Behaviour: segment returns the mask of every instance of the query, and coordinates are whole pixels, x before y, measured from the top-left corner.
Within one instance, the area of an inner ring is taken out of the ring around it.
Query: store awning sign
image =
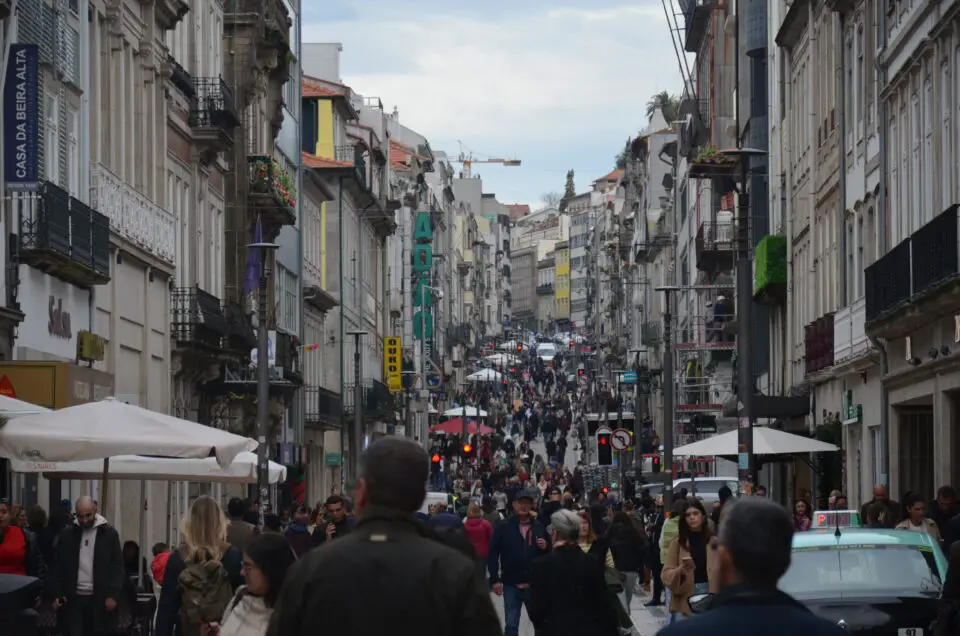
[[[38,124],[40,120],[39,107],[39,50],[37,44],[11,44],[9,54],[4,95],[4,176],[7,189],[17,191],[36,191],[39,183],[39,135]]]

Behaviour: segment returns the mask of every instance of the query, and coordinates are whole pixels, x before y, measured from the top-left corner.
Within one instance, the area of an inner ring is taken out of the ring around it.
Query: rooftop
[[[527,216],[531,214],[531,209],[529,205],[523,204],[507,204],[506,206],[508,209],[511,220],[516,220],[524,216]]]

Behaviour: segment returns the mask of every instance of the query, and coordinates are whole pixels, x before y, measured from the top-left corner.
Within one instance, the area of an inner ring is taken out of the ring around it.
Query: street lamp
[[[664,352],[663,367],[663,389],[664,397],[663,410],[664,414],[663,459],[663,477],[664,481],[663,498],[664,511],[671,509],[673,497],[673,456],[675,409],[674,404],[673,354],[672,339],[672,294],[679,291],[680,287],[673,285],[656,287],[655,291],[663,292],[665,296],[663,318],[664,322],[663,333]]]
[[[355,347],[354,361],[355,365],[354,372],[354,417],[355,421],[350,440],[350,458],[349,471],[351,479],[357,479],[359,472],[359,459],[362,449],[363,442],[362,403],[363,399],[361,338],[369,334],[365,330],[350,330],[345,333],[354,337]],[[343,436],[341,428],[341,441]]]
[[[427,383],[427,366],[425,346],[427,332],[426,319],[427,313],[432,323],[433,317],[432,307],[427,312],[426,297],[426,291],[429,290],[435,293],[438,299],[443,300],[443,290],[424,283],[420,287],[421,328],[420,349],[421,363],[420,367],[421,377],[421,393],[420,397],[424,404],[428,404],[429,390]],[[427,412],[428,408],[425,405],[420,426],[421,441],[425,449],[429,449],[429,420]]]
[[[269,429],[269,369],[268,302],[268,279],[271,272],[269,256],[280,247],[275,243],[261,241],[248,244],[247,248],[259,258],[260,270],[258,289],[257,352],[257,416],[256,429],[258,446],[257,451],[258,464],[257,477],[257,492],[260,527],[263,528],[265,510],[271,504],[269,486],[269,464],[267,440]]]

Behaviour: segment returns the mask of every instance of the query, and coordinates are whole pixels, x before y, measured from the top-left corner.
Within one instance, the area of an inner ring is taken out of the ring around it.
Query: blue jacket
[[[531,528],[525,539],[522,535],[518,518],[513,516],[496,526],[490,544],[488,559],[488,566],[491,584],[500,583],[512,585],[529,583],[532,564],[536,558],[549,552],[550,540],[542,524],[532,519]],[[547,540],[547,548],[543,551],[535,544],[538,537]]]
[[[452,513],[446,512],[441,512],[428,519],[428,525],[435,529],[443,528],[456,529],[463,529],[463,522],[461,518]]]

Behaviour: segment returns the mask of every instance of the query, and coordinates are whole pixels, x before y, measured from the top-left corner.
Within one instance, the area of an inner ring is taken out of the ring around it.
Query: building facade
[[[571,325],[571,300],[572,288],[569,240],[556,242],[554,250],[555,276],[553,312],[557,328],[561,330],[568,330]]]
[[[537,271],[538,253],[537,246],[530,246],[512,250],[512,260],[515,273],[513,291],[513,323],[515,328],[523,328],[533,330],[537,330],[537,318],[536,314],[538,306],[537,295]]]
[[[536,314],[537,326],[536,331],[540,333],[549,333],[555,329],[557,322],[555,295],[555,288],[558,281],[556,277],[555,252],[548,252],[545,257],[539,260],[536,265],[537,273],[537,284],[536,288],[537,306]]]

